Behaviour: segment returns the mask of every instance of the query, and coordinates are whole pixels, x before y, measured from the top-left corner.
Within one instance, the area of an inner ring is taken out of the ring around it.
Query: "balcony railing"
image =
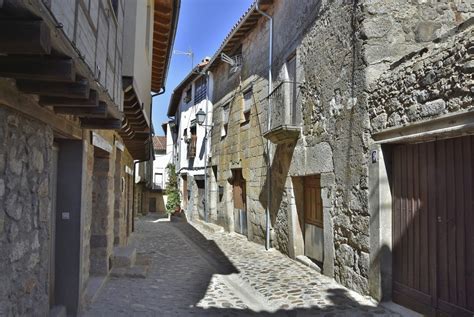
[[[298,82],[286,81],[281,81],[268,96],[268,101],[271,102],[271,112],[269,117],[270,123],[270,128],[266,127],[266,131],[264,131],[264,137],[268,139],[273,143],[278,144],[283,143],[292,142],[299,138],[300,133],[301,111],[298,110],[299,106],[298,101],[300,89]]]

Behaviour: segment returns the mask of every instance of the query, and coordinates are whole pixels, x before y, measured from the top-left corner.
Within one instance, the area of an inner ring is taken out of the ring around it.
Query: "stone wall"
[[[265,214],[266,195],[261,196],[265,181],[266,171],[264,146],[266,142],[261,133],[265,120],[262,116],[263,105],[262,101],[266,94],[266,85],[263,79],[253,76],[248,78],[234,90],[227,93],[214,107],[213,118],[219,118],[214,121],[215,127],[212,132],[212,163],[217,169],[216,186],[222,186],[224,191],[222,197],[216,194],[210,198],[218,201],[213,203],[216,207],[209,217],[230,231],[234,231],[233,217],[234,209],[232,191],[232,185],[229,181],[232,177],[232,169],[242,169],[243,176],[246,181],[248,230],[248,239],[263,242],[265,234]],[[242,112],[243,92],[250,88],[253,92],[253,102],[249,122],[242,122]],[[226,136],[220,136],[223,128],[221,120],[222,114],[222,108],[225,104],[229,104],[229,120]],[[226,68],[223,64],[217,71],[226,75]]]
[[[324,219],[324,254],[323,273],[334,277],[339,282],[361,293],[369,294],[368,272],[369,268],[369,201],[368,165],[369,149],[373,142],[372,133],[392,125],[428,117],[456,109],[469,109],[472,105],[471,77],[459,74],[470,74],[473,65],[466,55],[470,46],[465,42],[454,45],[454,40],[441,49],[442,62],[455,67],[445,81],[435,79],[451,67],[441,68],[440,60],[424,61],[414,72],[412,67],[405,72],[390,74],[392,63],[427,46],[431,41],[455,27],[473,15],[474,7],[467,1],[340,1],[275,1],[273,9],[269,12],[274,18],[274,56],[272,68],[275,87],[284,77],[286,59],[295,51],[297,59],[297,105],[300,116],[301,136],[295,143],[270,145],[271,179],[266,174],[266,140],[261,137],[266,128],[268,106],[266,72],[268,53],[268,33],[267,22],[263,17],[242,41],[243,67],[237,76],[228,74],[228,65],[221,64],[213,70],[215,80],[212,146],[212,164],[217,166],[217,184],[224,187],[224,196],[217,202],[216,214],[212,218],[232,231],[232,186],[228,182],[233,168],[242,168],[247,184],[247,200],[249,223],[249,239],[262,243],[265,235],[265,208],[267,204],[266,191],[271,181],[271,245],[292,256],[302,252],[299,243],[301,234],[298,229],[298,195],[294,189],[297,178],[309,175],[320,175]],[[255,106],[252,110],[250,124],[241,124],[242,93],[253,86]],[[227,136],[221,137],[221,118],[222,106],[228,103],[232,105]],[[403,100],[391,101],[387,96],[401,93]],[[452,101],[442,100],[445,91],[453,95]],[[369,88],[387,70],[386,79]],[[425,88],[417,84],[425,82]]]
[[[112,254],[114,238],[114,204],[115,200],[114,189],[114,183],[115,163],[112,155],[102,153],[102,150],[95,148],[92,180],[93,184],[92,203],[92,214],[90,252],[90,274],[99,275],[108,275],[110,268],[110,258]]]
[[[474,27],[470,26],[464,31],[443,39],[402,60],[370,87],[370,94],[368,106],[370,110],[371,125],[373,132],[378,132],[384,129],[403,125],[433,118],[449,113],[474,109],[473,99],[474,93]]]
[[[420,50],[428,43],[439,37],[474,15],[474,4],[469,0],[436,0],[424,0],[406,1],[398,0],[384,1],[362,0],[363,20],[361,24],[360,37],[364,42],[364,61],[367,65],[366,80],[369,84],[376,80],[383,72],[388,70],[391,64],[409,53]]]
[[[53,134],[50,128],[45,125],[26,118],[11,111],[6,108],[0,107],[0,273],[0,315],[49,315],[48,287],[49,257],[50,242],[49,229],[51,203],[50,178],[52,159]]]
[[[82,281],[83,291],[86,289],[88,280],[90,276],[90,269],[91,261],[90,263],[91,241],[91,231],[93,207],[92,201],[93,185],[92,177],[94,164],[94,147],[88,142],[84,142],[84,146],[83,148],[85,152],[83,156],[85,160],[84,164],[85,168],[83,172],[86,176],[82,178],[85,182],[83,187],[84,191],[83,196],[84,197],[82,211],[84,213],[83,217],[82,248],[81,252],[82,262]],[[85,298],[81,298],[81,306],[85,305]]]

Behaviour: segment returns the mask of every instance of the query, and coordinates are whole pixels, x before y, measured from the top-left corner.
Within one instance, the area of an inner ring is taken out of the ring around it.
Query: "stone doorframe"
[[[325,276],[334,277],[334,260],[335,256],[334,239],[333,233],[334,233],[332,214],[333,205],[332,202],[332,192],[331,188],[335,185],[335,174],[330,172],[328,173],[319,173],[320,177],[321,193],[323,212],[324,254],[322,272]],[[289,244],[289,257],[294,258],[300,255],[304,255],[304,241],[299,219],[299,213],[298,209],[302,208],[301,204],[296,201],[296,193],[299,187],[299,183],[302,177],[311,175],[300,175],[292,177],[288,177],[287,184],[290,202],[288,210]]]
[[[390,157],[390,148],[383,149],[382,144],[374,144],[371,148],[369,162],[369,207],[370,221],[369,234],[370,238],[369,245],[370,249],[369,256],[370,261],[369,270],[369,292],[371,296],[380,301],[391,300],[392,290],[392,195],[390,187],[389,172],[387,168]]]

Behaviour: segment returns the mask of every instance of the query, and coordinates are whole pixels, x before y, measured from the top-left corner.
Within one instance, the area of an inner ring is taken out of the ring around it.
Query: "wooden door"
[[[393,226],[393,300],[423,313],[432,315],[443,314],[455,316],[472,316],[474,312],[474,236],[471,230],[474,226],[473,184],[474,178],[474,136],[409,145],[398,145],[393,148],[392,160]]]
[[[313,176],[308,176],[304,178],[304,218],[305,224],[311,224],[323,228],[323,215],[321,198],[320,175],[315,175]]]
[[[154,197],[150,197],[149,200],[149,211],[152,212],[156,212],[156,198]]]
[[[235,231],[243,235],[247,235],[247,215],[246,192],[246,182],[243,177],[241,169],[234,169],[233,172],[233,191],[234,213],[234,223]]]
[[[184,209],[187,209],[188,201],[188,191],[187,178],[186,176],[182,176],[183,182],[183,203]]]

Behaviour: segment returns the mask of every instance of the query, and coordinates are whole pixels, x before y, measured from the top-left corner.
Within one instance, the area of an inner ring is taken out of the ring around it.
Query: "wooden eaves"
[[[158,92],[164,89],[173,45],[176,32],[180,5],[180,0],[155,0],[154,7],[153,42],[152,73],[151,91]],[[124,101],[124,118],[119,133],[123,139],[127,148],[135,160],[147,160],[151,158],[152,148],[151,118],[148,118],[143,110],[143,104],[140,100],[139,95],[136,91],[133,77],[123,77]]]
[[[14,0],[0,0],[0,77],[15,79],[18,92],[39,96],[39,104],[45,107],[30,107],[30,111],[17,110],[52,125],[57,133],[68,137],[79,138],[79,132],[81,128],[101,129],[117,129],[121,127],[122,115],[118,106],[103,86],[98,83],[93,73],[62,28],[58,27],[57,23],[48,6],[48,2],[40,1]],[[53,115],[56,113],[74,115],[78,120],[68,122],[64,117]],[[75,127],[66,131],[60,131],[63,126]],[[51,111],[55,112],[48,117],[45,112]],[[72,130],[77,132],[69,134]]]

